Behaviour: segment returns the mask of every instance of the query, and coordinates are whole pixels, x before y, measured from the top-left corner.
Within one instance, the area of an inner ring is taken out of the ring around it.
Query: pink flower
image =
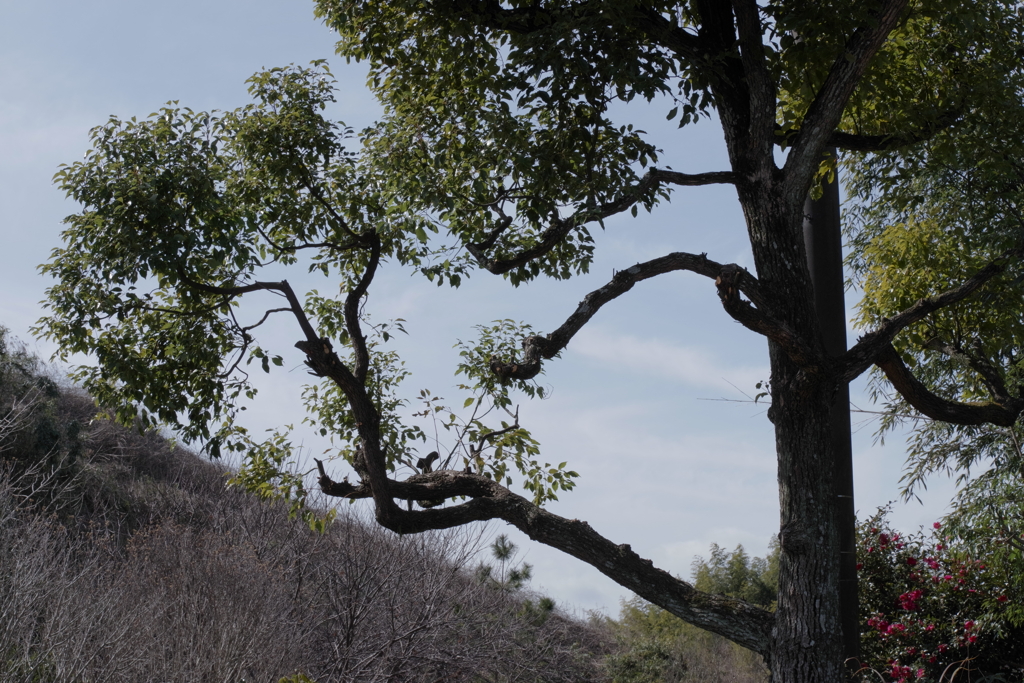
[[[968,636],[968,641],[971,643],[975,643],[977,640],[977,636],[975,635],[972,635]]]
[[[908,566],[916,566],[918,562],[916,558],[910,557],[911,558],[907,558],[906,562]]]
[[[949,648],[947,644],[940,644],[939,643],[938,648],[939,653],[943,653],[947,652]]]
[[[973,620],[966,620],[964,624],[965,630],[970,630],[974,627],[975,623]]]
[[[997,601],[1000,602],[1007,602],[1009,598],[1005,595],[1001,595],[997,597]]]
[[[879,535],[878,539],[880,545],[884,547],[889,543],[890,539],[888,535],[883,533]]]
[[[925,670],[922,668],[918,668],[916,673],[916,677],[919,679],[923,678],[925,674]]]
[[[925,628],[926,631],[932,631],[935,629],[935,625],[933,624],[928,624]]]
[[[940,529],[942,525],[941,524],[940,522],[934,522],[933,524],[933,528],[936,529]]]
[[[943,544],[939,543],[940,544],[936,544],[936,549],[941,551],[942,550],[943,550],[945,546]]]
[[[935,570],[939,569],[939,565],[938,561],[933,558],[927,558],[925,561],[929,568]]]
[[[898,623],[894,624],[890,624],[886,630],[886,635],[900,635],[905,632],[906,628],[903,624]]]
[[[898,681],[906,681],[912,673],[911,667],[901,666],[897,663],[893,663],[890,675],[892,678]]]
[[[923,592],[919,589],[905,593],[899,596],[899,602],[902,609],[909,611],[914,611],[918,609],[918,601],[923,596]]]

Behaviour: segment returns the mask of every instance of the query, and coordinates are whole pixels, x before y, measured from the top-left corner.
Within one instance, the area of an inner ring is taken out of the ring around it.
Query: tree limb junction
[[[973,294],[996,276],[1006,271],[1009,262],[1020,259],[1024,254],[1024,243],[1008,250],[990,262],[973,276],[957,287],[932,297],[922,298],[906,309],[891,318],[885,319],[882,325],[861,337],[855,345],[839,360],[842,381],[848,382],[854,379],[875,363],[877,358],[884,354],[897,334],[901,331],[936,311],[964,300]]]
[[[821,153],[838,127],[843,112],[849,99],[872,59],[896,25],[910,0],[884,0],[877,12],[873,12],[869,22],[855,31],[834,62],[825,81],[805,114],[800,132],[792,144],[783,170],[790,179],[787,194],[787,204],[801,207],[810,188],[810,184],[819,165]]]

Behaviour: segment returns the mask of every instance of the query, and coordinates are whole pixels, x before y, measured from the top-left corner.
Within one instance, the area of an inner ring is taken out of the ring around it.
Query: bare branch
[[[687,174],[669,170],[653,168],[644,177],[650,177],[657,182],[685,186],[700,186],[714,184],[735,184],[737,180],[736,174],[731,171],[708,172],[696,174]]]
[[[666,273],[680,270],[693,272],[709,278],[718,278],[725,270],[734,269],[733,286],[757,303],[762,301],[757,280],[747,271],[737,266],[727,266],[708,259],[706,254],[695,254],[676,252],[617,272],[608,284],[588,294],[564,323],[552,333],[544,337],[532,336],[523,340],[524,360],[518,363],[504,363],[495,357],[491,362],[491,370],[502,377],[512,379],[529,379],[540,373],[542,360],[551,358],[565,348],[574,336],[604,305],[627,292],[638,282]]]
[[[281,312],[291,312],[292,308],[275,308],[273,309],[268,309],[264,314],[260,320],[252,325],[242,327],[238,328],[243,332],[246,332],[262,325],[269,317],[272,313]]]
[[[1024,402],[1016,398],[1007,398],[1001,402],[975,403],[961,403],[947,400],[934,394],[912,374],[891,344],[886,344],[875,361],[898,392],[919,412],[933,419],[963,425],[993,424],[1006,427],[1013,426],[1024,409]]]
[[[699,174],[686,174],[668,170],[652,168],[632,187],[615,200],[600,205],[581,208],[571,216],[553,221],[552,225],[540,235],[540,240],[534,245],[509,258],[503,259],[489,259],[485,251],[493,246],[511,224],[511,219],[502,219],[495,228],[488,233],[482,242],[466,244],[467,250],[473,255],[481,267],[495,274],[505,273],[547,253],[561,242],[572,230],[588,222],[599,221],[627,210],[642,200],[644,196],[661,184],[671,184],[683,186],[735,183],[735,175],[731,172],[711,172]]]
[[[177,273],[180,279],[187,285],[192,288],[205,293],[222,295],[229,297],[234,297],[257,291],[272,291],[283,292],[283,285],[287,283],[279,282],[256,282],[248,285],[234,286],[219,286],[206,284],[192,279],[186,275],[183,269],[179,269]]]
[[[907,131],[884,135],[863,135],[834,131],[829,139],[828,145],[846,150],[858,152],[879,152],[893,150],[913,145],[928,140],[941,131],[954,125],[960,120],[962,113],[958,110],[948,112],[937,118],[933,124],[916,131]]]
[[[585,522],[562,518],[543,509],[483,476],[449,470],[414,476],[403,482],[389,480],[389,494],[400,499],[416,500],[470,496],[472,500],[455,506],[416,511],[406,511],[393,504],[384,509],[377,507],[377,519],[384,526],[399,533],[414,533],[457,526],[473,521],[501,519],[515,526],[535,540],[563,551],[595,567],[620,584],[647,599],[654,600],[674,614],[699,627],[719,634],[763,655],[767,655],[774,616],[770,612],[736,599],[704,593],[640,557],[627,545],[617,545],[597,533]],[[318,461],[321,489],[327,494],[355,498],[371,497],[370,487],[333,482],[324,472],[322,464]]]
[[[929,140],[940,132],[956,124],[962,117],[962,109],[949,111],[937,117],[935,121],[917,130],[905,131],[879,135],[871,135],[834,131],[831,135],[826,146],[860,153],[891,151]],[[785,135],[781,126],[775,125],[775,144],[782,146],[789,146],[794,142],[799,134],[800,130],[790,131]]]

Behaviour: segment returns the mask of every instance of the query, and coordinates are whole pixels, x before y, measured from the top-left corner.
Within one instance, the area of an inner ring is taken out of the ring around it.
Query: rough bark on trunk
[[[773,391],[772,417],[775,425],[780,501],[780,571],[778,605],[771,647],[771,665],[774,683],[806,683],[842,680],[841,630],[839,621],[838,568],[838,534],[834,525],[833,466],[830,418],[831,392],[825,382],[817,382],[810,387],[788,388],[786,383],[796,371],[789,359],[772,347],[772,378],[783,388]]]

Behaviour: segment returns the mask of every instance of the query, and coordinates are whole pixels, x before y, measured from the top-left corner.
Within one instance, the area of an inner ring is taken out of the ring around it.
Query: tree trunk
[[[770,351],[773,383],[772,419],[775,427],[780,498],[780,540],[781,552],[778,607],[771,651],[771,666],[774,683],[824,683],[843,680],[838,584],[838,535],[834,525],[835,514],[833,449],[831,443],[831,418],[832,390],[828,382],[800,380],[797,375],[798,370],[785,354],[773,346]]]
[[[775,428],[780,504],[780,568],[778,604],[770,649],[770,666],[774,683],[837,683],[844,680],[839,595],[839,540],[835,522],[835,460],[832,442],[832,408],[837,384],[820,361],[826,358],[803,241],[803,202],[790,206],[785,205],[783,187],[765,172],[759,176],[768,180],[737,187],[744,207],[758,276],[773,318],[805,342],[819,360],[805,359],[799,363],[777,343],[769,342],[772,404],[768,414]]]

